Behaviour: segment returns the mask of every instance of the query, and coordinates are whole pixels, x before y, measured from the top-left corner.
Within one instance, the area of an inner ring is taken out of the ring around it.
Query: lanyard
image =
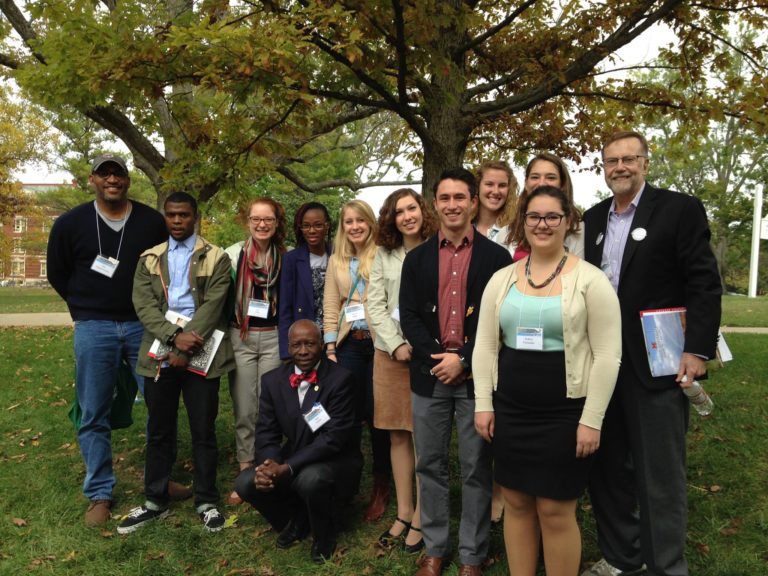
[[[122,220],[123,221],[123,225],[121,229],[121,233],[117,251],[117,253],[115,256],[115,260],[119,260],[119,255],[121,248],[123,238],[125,229],[127,224],[127,220],[129,215],[129,208],[126,208],[126,212]],[[103,256],[100,236],[99,217],[99,211],[97,206],[94,201],[96,223],[97,237],[98,241],[99,253],[100,256]]]

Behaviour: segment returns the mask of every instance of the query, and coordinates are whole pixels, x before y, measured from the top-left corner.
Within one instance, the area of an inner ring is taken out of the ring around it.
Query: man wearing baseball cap
[[[82,414],[78,438],[86,470],[83,491],[90,503],[84,517],[87,526],[103,525],[109,518],[115,479],[112,464],[110,413],[117,374],[121,362],[124,358],[134,371],[143,332],[132,303],[132,283],[139,256],[143,251],[163,241],[167,234],[164,219],[160,213],[148,206],[127,198],[130,180],[125,160],[118,155],[106,154],[93,159],[89,183],[95,193],[95,199],[76,207],[57,218],[50,232],[47,251],[48,281],[66,302],[75,325],[74,340],[77,397]],[[144,381],[134,373],[140,390]]]

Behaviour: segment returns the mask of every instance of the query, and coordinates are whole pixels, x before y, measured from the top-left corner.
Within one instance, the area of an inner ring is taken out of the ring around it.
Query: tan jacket
[[[372,267],[368,295],[368,312],[376,335],[374,346],[392,355],[397,348],[406,342],[401,329],[399,321],[393,318],[392,314],[398,307],[401,276],[403,262],[405,258],[405,251],[402,246],[392,251],[379,247]]]
[[[608,279],[602,271],[580,259],[574,269],[561,275],[562,289],[561,303],[565,356],[567,398],[587,397],[580,422],[599,430],[615,386],[621,359],[621,318],[619,301]],[[502,345],[499,316],[501,306],[510,288],[518,279],[517,270],[519,262],[500,270],[492,277],[483,294],[472,364],[475,383],[476,412],[493,411],[492,394],[498,383],[498,356]]]
[[[368,311],[368,293],[370,286],[370,281],[366,281],[361,301],[359,290],[355,290],[350,300],[347,301],[351,287],[351,277],[349,271],[349,261],[344,261],[334,254],[330,256],[325,282],[323,304],[323,332],[326,338],[330,335],[336,335],[335,341],[337,346],[342,343],[350,331],[352,323],[343,318],[340,327],[338,322],[342,316],[342,312],[345,306],[363,303],[365,310],[365,318],[373,336],[375,332]]]

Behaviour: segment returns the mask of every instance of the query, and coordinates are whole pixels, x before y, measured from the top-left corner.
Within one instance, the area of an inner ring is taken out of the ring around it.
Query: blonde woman
[[[372,327],[367,308],[370,273],[376,251],[375,239],[377,230],[376,219],[370,206],[362,200],[351,200],[342,207],[334,243],[334,252],[330,258],[326,278],[323,305],[324,340],[327,357],[352,371],[357,380],[360,419],[368,422],[371,438],[373,457],[373,488],[369,505],[365,514],[365,520],[371,522],[382,517],[389,500],[391,467],[389,454],[390,446],[388,432],[373,427],[373,387],[372,383],[374,351]]]
[[[497,243],[504,245],[507,241],[510,226],[515,216],[517,201],[518,184],[508,163],[504,161],[486,161],[477,169],[478,195],[478,207],[473,222],[477,231]]]

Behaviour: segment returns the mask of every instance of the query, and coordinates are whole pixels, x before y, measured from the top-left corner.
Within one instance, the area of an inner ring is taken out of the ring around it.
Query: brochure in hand
[[[202,349],[191,357],[186,370],[205,376],[208,372],[224,335],[223,331],[216,329],[212,334],[204,343]],[[173,349],[158,339],[155,339],[148,353],[150,357],[154,358],[163,357]],[[164,316],[170,322],[183,328],[190,320],[192,319],[169,309]]]
[[[657,377],[677,374],[684,347],[685,317],[686,311],[684,307],[640,311],[640,314],[646,349],[652,376]]]

